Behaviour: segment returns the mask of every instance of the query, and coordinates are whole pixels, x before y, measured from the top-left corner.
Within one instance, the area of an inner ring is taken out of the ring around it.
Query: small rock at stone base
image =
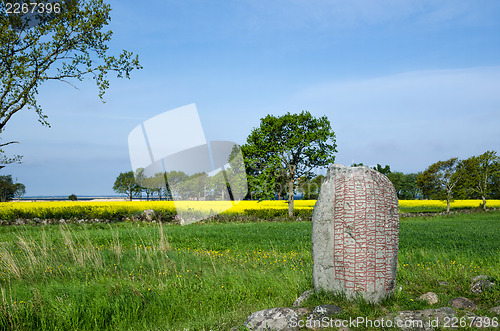
[[[330,317],[330,316],[339,314],[343,311],[341,307],[334,305],[319,305],[313,309],[312,313],[318,315],[322,315],[325,317]]]
[[[309,291],[304,291],[295,301],[292,306],[293,307],[297,307],[301,305],[302,303],[308,299],[310,295],[314,293],[314,290],[307,290]]]
[[[288,308],[273,308],[259,311],[252,314],[248,317],[244,324],[248,329],[253,330],[272,330],[279,331],[277,330],[287,331],[298,330],[298,326],[297,328],[290,325],[294,322],[298,322],[298,316],[292,309]]]
[[[464,297],[456,297],[458,298],[451,299],[449,302],[449,303],[453,308],[458,309],[476,310],[477,309],[477,305],[470,300]]]
[[[479,275],[477,276],[476,276],[472,279],[471,284],[471,285],[478,281],[482,279],[487,279],[490,277],[486,275]]]
[[[449,283],[445,281],[441,281],[440,280],[439,285],[444,286],[448,286],[449,284]]]
[[[327,325],[333,320],[332,316],[342,313],[342,308],[338,306],[332,305],[320,305],[315,307],[312,312],[307,315],[307,324],[310,329],[320,329],[324,327],[326,322]]]
[[[143,215],[145,216],[146,220],[151,221],[155,215],[155,213],[153,209],[143,210]]]
[[[496,307],[491,308],[489,311],[493,313],[497,313],[495,314],[500,315],[500,306],[496,306]]]
[[[495,283],[491,281],[491,277],[490,277],[486,275],[480,275],[473,278],[471,284],[471,292],[477,294],[481,294],[484,290],[492,288],[495,286]]]
[[[419,300],[423,300],[427,302],[432,305],[433,304],[438,303],[439,301],[437,294],[436,294],[432,292],[426,292],[428,293],[422,294],[419,298]]]

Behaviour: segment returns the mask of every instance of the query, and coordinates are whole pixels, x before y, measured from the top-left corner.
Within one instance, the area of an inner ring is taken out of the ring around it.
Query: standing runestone
[[[312,237],[313,281],[315,291],[323,290],[344,293],[349,299],[359,295],[369,302],[377,302],[394,292],[396,275],[399,233],[398,201],[394,187],[388,178],[379,172],[366,167],[346,167],[335,163],[328,170],[317,202],[314,209],[312,220]]]

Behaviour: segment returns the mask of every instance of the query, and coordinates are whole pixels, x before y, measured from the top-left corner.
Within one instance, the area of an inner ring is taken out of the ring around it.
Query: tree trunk
[[[447,211],[445,212],[449,213],[450,211],[450,199],[448,196],[447,201]]]
[[[486,210],[486,198],[483,194],[482,198],[483,204],[483,210]]]
[[[289,197],[288,206],[288,216],[291,218],[293,218],[294,214],[293,215],[294,205],[294,200],[293,183],[294,183],[293,179],[291,179],[288,186],[288,193]]]

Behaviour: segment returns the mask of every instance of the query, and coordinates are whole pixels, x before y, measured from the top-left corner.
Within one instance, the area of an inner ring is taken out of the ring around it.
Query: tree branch
[[[0,144],[0,147],[6,146],[7,145],[16,143],[19,144],[19,142],[17,141],[10,141],[12,142],[8,142],[6,143]]]

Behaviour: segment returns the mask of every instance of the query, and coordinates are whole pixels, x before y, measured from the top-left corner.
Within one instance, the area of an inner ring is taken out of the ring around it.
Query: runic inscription
[[[366,167],[351,168],[333,164],[329,169],[313,214],[313,281],[317,290],[322,289],[345,292],[349,297],[358,293],[371,301],[377,301],[394,290],[395,284],[399,226],[398,203],[393,185],[384,175]]]

